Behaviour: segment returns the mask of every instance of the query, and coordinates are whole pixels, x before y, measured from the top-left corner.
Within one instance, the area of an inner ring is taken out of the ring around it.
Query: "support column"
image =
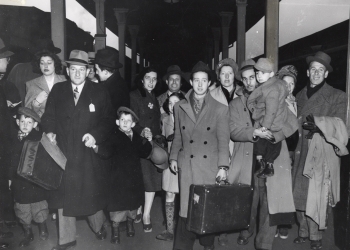
[[[222,28],[222,59],[228,58],[228,54],[229,36],[229,32],[230,24],[233,14],[233,12],[220,12]]]
[[[139,26],[137,25],[128,25],[129,30],[132,40],[132,44],[131,48],[132,52],[132,67],[131,76],[132,82],[131,80],[131,85],[133,85],[136,74],[136,68],[137,64],[136,60],[137,52],[137,37],[139,30]]]
[[[120,68],[120,73],[123,78],[125,77],[125,30],[127,17],[128,9],[124,8],[115,8],[114,11],[115,15],[117,19],[118,25],[118,36],[119,40],[118,44],[119,56],[119,61],[124,65],[122,66],[124,67]]]
[[[238,65],[240,66],[243,61],[245,60],[246,40],[246,24],[246,12],[247,0],[236,0],[237,10],[237,34],[236,55],[236,60]]]
[[[221,35],[220,28],[212,28],[212,31],[214,39],[214,68],[215,68],[219,61],[219,47],[220,37]]]
[[[207,63],[210,69],[213,69],[213,65],[212,61],[213,57],[213,46],[214,46],[212,37],[211,36],[207,36],[206,41],[207,58]]]
[[[139,51],[140,57],[139,72],[141,72],[143,70],[144,66],[144,57],[145,59],[144,53],[144,49],[145,37],[141,36],[143,37],[138,37]]]
[[[96,25],[95,44],[95,52],[106,47],[106,40],[105,21],[105,15],[104,8],[105,0],[94,0],[95,4],[96,14]]]
[[[277,72],[278,68],[278,59],[279,37],[279,0],[266,0],[266,4],[265,27],[265,53],[266,57],[270,59],[274,64],[274,71]]]
[[[66,48],[66,23],[65,25],[66,13],[65,0],[51,0],[51,37],[55,46],[61,49],[61,51],[58,55],[58,56],[62,61],[66,60],[67,53]]]

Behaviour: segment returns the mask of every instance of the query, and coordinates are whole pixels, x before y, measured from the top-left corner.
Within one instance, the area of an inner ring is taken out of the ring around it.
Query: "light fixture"
[[[165,3],[172,3],[170,4],[174,3],[178,3],[180,1],[178,0],[164,0]]]

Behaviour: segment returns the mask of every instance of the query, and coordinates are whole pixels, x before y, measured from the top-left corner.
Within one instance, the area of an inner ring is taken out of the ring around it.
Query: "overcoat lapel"
[[[196,119],[192,108],[190,103],[188,99],[187,101],[189,102],[181,104],[180,105],[180,109],[181,107],[184,111],[193,122],[194,124],[196,123]]]
[[[49,93],[50,91],[47,84],[45,79],[44,76],[41,76],[38,82],[38,87],[45,91],[45,92]]]
[[[80,95],[77,103],[75,106],[74,112],[73,115],[77,114],[82,108],[87,107],[91,104],[92,104],[92,100],[91,98],[92,94],[91,91],[92,87],[90,82],[88,81],[86,81],[84,86]],[[73,94],[73,90],[71,90],[72,92],[72,96]],[[74,101],[74,95],[73,97],[73,103]]]
[[[316,109],[320,106],[327,102],[326,97],[329,90],[327,83],[325,83],[325,85],[318,91],[308,99],[306,94],[307,90],[306,86],[302,91],[303,91],[300,97],[297,101],[297,105],[301,107],[300,111],[299,116],[306,114],[312,113],[312,110]]]
[[[202,109],[196,122],[195,128],[196,128],[206,114],[209,108],[209,102],[207,96],[208,98],[208,94],[210,95],[210,93],[208,93],[206,97],[205,98]]]

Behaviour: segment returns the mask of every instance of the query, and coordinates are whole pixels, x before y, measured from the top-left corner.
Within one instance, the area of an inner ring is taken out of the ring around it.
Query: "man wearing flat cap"
[[[95,66],[97,75],[99,76],[100,82],[104,86],[105,86],[111,98],[112,105],[115,111],[115,118],[117,118],[116,112],[120,106],[130,107],[129,89],[125,81],[121,76],[118,69],[124,66],[119,62],[119,55],[118,51],[110,47],[105,47],[107,48],[97,51],[95,59]]]
[[[57,191],[50,191],[49,208],[58,209],[59,233],[59,244],[52,250],[64,250],[76,245],[76,229],[75,216],[88,216],[88,221],[98,240],[105,240],[107,232],[103,225],[104,219],[103,209],[107,206],[108,192],[108,169],[105,161],[101,159],[94,153],[93,148],[107,138],[114,127],[114,113],[109,95],[105,88],[99,83],[94,83],[87,79],[89,73],[88,64],[88,53],[78,50],[73,50],[70,54],[69,60],[66,61],[69,80],[55,84],[48,97],[45,113],[42,117],[42,123],[43,129],[51,140],[57,143],[67,159],[67,163],[61,184]]]
[[[340,119],[346,124],[346,116],[347,98],[344,92],[334,88],[329,85],[326,80],[328,76],[333,70],[331,64],[331,57],[323,52],[319,51],[313,56],[309,56],[305,59],[308,65],[307,75],[310,81],[306,85],[296,96],[298,121],[299,125],[299,140],[295,152],[294,164],[292,169],[294,202],[297,210],[297,217],[300,224],[299,231],[299,235],[293,242],[297,244],[304,243],[307,239],[311,239],[311,249],[322,249],[322,233],[325,228],[314,221],[308,211],[309,200],[317,199],[316,195],[309,192],[310,183],[315,180],[307,178],[304,171],[307,167],[310,139],[314,137],[318,138],[319,134],[322,133],[317,125],[317,121],[319,117],[325,117],[325,119]],[[339,179],[332,175],[332,189],[339,186]],[[334,201],[325,201],[331,204],[337,203],[338,194],[331,194],[333,195],[324,194],[324,198],[334,195]],[[332,210],[329,206],[328,212],[328,216],[332,216]],[[328,220],[325,212],[326,218],[318,218],[324,221]],[[320,166],[316,166],[322,169],[322,162]],[[335,127],[336,132],[339,128]]]

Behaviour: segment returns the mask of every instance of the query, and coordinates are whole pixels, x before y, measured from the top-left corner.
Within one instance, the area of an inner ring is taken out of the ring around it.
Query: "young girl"
[[[155,237],[160,240],[172,241],[174,233],[174,206],[175,194],[179,192],[178,181],[178,176],[169,169],[171,168],[167,168],[167,169],[163,171],[162,186],[163,190],[166,191],[165,210],[166,213],[167,229]],[[175,103],[185,98],[182,93],[174,93],[166,99],[163,105],[163,109],[167,114],[162,120],[162,133],[166,138],[168,142],[168,151],[170,152],[172,142],[174,135],[174,117],[173,110]]]

